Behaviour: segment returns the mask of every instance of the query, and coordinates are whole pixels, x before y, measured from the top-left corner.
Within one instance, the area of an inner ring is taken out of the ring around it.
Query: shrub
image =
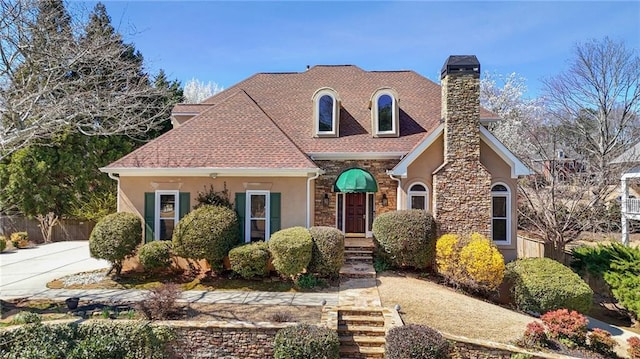
[[[274,359],[338,359],[340,342],[336,332],[328,328],[305,324],[297,324],[299,325],[283,328],[277,332],[274,343]]]
[[[174,230],[172,241],[173,243],[173,249],[176,254],[185,258],[200,259],[206,259],[213,269],[218,269],[222,267],[222,261],[229,251],[239,240],[239,226],[236,212],[226,207],[218,206],[203,206],[194,210],[182,218]]]
[[[167,268],[171,266],[171,242],[165,241],[154,241],[145,244],[139,249],[138,254],[139,260],[144,269],[148,271],[155,271]]]
[[[100,259],[104,259],[112,263],[111,270],[115,270],[117,276],[120,274],[124,259],[133,255],[142,238],[142,225],[140,217],[132,213],[121,212],[108,215],[96,224],[90,236],[89,245],[91,256]]]
[[[628,347],[629,345],[628,352],[628,353],[631,359],[640,359],[640,337],[632,337],[627,339]]]
[[[436,265],[438,272],[455,285],[475,290],[489,291],[496,290],[503,280],[505,268],[504,259],[495,245],[487,238],[477,233],[473,233],[470,237],[464,238],[451,234],[445,234],[436,241]]]
[[[545,325],[548,333],[551,338],[558,339],[562,341],[567,340],[578,345],[584,345],[586,342],[587,327],[588,321],[586,317],[576,311],[570,311],[566,309],[559,309],[557,310],[548,312],[541,316],[541,319]]]
[[[25,248],[29,245],[28,238],[28,233],[25,231],[21,232],[16,232],[12,233],[10,237],[11,239],[12,245],[16,248]]]
[[[392,265],[399,267],[412,267],[420,269],[431,267],[433,263],[435,252],[436,226],[433,218],[431,214],[422,210],[401,210],[384,213],[375,218],[373,224],[373,234],[381,249],[390,260]]]
[[[611,337],[611,333],[596,327],[593,331],[589,332],[587,336],[589,343],[589,348],[594,351],[611,357],[615,357],[614,353],[614,349],[617,345],[617,342]]]
[[[431,328],[425,326],[413,324],[391,328],[386,337],[386,346],[385,351],[387,359],[404,359],[408,358],[421,359],[430,359],[449,358],[449,344],[445,338],[437,331]]]
[[[306,273],[299,276],[296,280],[296,284],[298,288],[305,289],[310,289],[321,286],[326,286],[326,282],[310,273]]]
[[[604,273],[604,279],[610,287],[614,296],[623,307],[634,315],[636,319],[640,318],[640,247],[623,247],[625,248],[613,256],[610,265],[610,269]]]
[[[20,324],[39,323],[42,321],[42,317],[40,314],[33,312],[25,311],[21,311],[15,315],[11,322],[13,324]]]
[[[563,265],[548,258],[529,258],[508,263],[505,276],[513,283],[512,291],[515,304],[521,310],[540,313],[544,313],[556,309],[565,308],[585,313],[589,310],[592,303],[593,292],[590,288],[579,276]]]
[[[269,255],[268,246],[265,242],[261,241],[243,245],[232,249],[229,253],[229,258],[232,270],[237,273],[243,278],[248,279],[258,276],[264,276],[269,273],[268,268]]]
[[[272,256],[272,264],[279,273],[286,276],[293,276],[302,272],[309,264],[311,259],[313,242],[312,243],[311,235],[307,229],[302,227],[293,227],[278,231],[271,236],[268,244],[269,250]]]
[[[208,190],[205,185],[204,191],[201,192],[199,191],[196,198],[197,204],[193,207],[196,209],[201,207],[205,205],[220,206],[228,208],[233,209],[232,203],[231,203],[228,190],[225,181],[224,186],[222,191],[215,191],[214,186],[211,184]]]
[[[281,323],[288,322],[293,322],[294,318],[292,314],[288,312],[285,312],[279,311],[270,315],[270,321],[275,322]]]
[[[6,237],[2,236],[0,236],[0,252],[2,252],[6,249],[7,245],[6,241]]]
[[[535,322],[528,323],[524,333],[518,344],[526,348],[537,348],[544,347],[546,343],[547,339],[546,333],[544,327],[540,322],[534,321]]]
[[[138,303],[138,308],[148,320],[160,320],[169,319],[171,315],[175,314],[176,310],[176,301],[180,296],[181,292],[178,285],[173,283],[166,283],[150,290],[146,299]]]
[[[332,227],[311,227],[309,230],[313,242],[312,253],[312,257],[308,267],[309,271],[313,272],[325,277],[337,277],[344,262],[344,234],[339,230]]]

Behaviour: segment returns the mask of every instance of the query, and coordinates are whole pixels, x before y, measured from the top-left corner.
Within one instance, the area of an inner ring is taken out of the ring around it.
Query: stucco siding
[[[407,167],[407,178],[402,179],[402,191],[400,200],[402,205],[401,209],[408,209],[408,203],[407,195],[411,185],[420,182],[428,186],[429,198],[429,211],[433,211],[433,206],[432,202],[434,197],[433,186],[433,173],[437,168],[441,166],[444,160],[444,140],[442,134],[413,162]]]

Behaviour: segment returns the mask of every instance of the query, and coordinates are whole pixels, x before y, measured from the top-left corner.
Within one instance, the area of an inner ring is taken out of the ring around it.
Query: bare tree
[[[205,84],[206,83],[194,78],[187,82],[184,87],[183,92],[184,99],[185,103],[199,103],[209,97],[221,92],[224,89],[216,83],[209,82]]]
[[[109,36],[88,36],[85,32],[85,20],[70,16],[66,11],[61,0],[38,1],[34,0],[0,0],[0,159],[36,140],[47,140],[61,131],[73,129],[87,135],[100,135],[123,134],[133,137],[137,137],[158,126],[165,118],[167,88],[153,88],[146,74],[141,71],[141,64],[130,60],[119,35]],[[70,18],[67,24],[69,31],[59,28],[54,30],[42,24],[57,24],[61,12]],[[46,6],[59,10],[51,12],[40,11]]]

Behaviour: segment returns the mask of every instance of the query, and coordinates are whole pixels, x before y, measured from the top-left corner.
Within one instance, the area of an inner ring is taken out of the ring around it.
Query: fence
[[[517,235],[517,244],[518,258],[540,258],[544,257],[545,252],[545,248],[544,241],[530,238]]]
[[[83,221],[72,219],[62,219],[54,228],[52,232],[52,241],[56,242],[60,241],[81,240],[88,240],[95,223],[88,221]],[[36,243],[43,243],[44,239],[40,230],[39,224],[37,220],[19,216],[0,216],[0,235],[10,236],[13,232],[26,231],[30,240]]]

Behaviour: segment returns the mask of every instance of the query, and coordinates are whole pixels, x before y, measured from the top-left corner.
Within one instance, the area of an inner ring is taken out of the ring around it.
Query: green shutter
[[[146,192],[144,195],[144,207],[145,237],[145,243],[154,240],[155,209],[155,192]]]
[[[179,219],[182,219],[186,214],[190,212],[190,193],[188,192],[180,192],[179,195]]]
[[[241,243],[245,243],[245,219],[246,197],[246,193],[235,193],[235,205],[236,211],[238,215],[239,220],[240,232]]]
[[[281,229],[281,193],[270,193],[270,234],[273,234]]]

